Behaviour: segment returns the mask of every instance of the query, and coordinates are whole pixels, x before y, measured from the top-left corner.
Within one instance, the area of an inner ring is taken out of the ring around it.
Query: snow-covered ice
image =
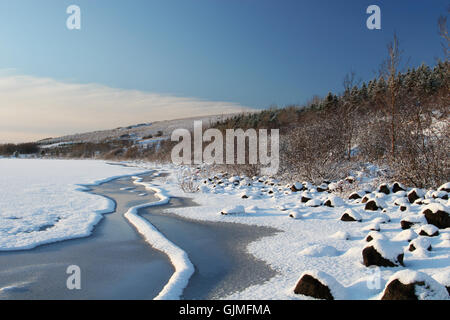
[[[94,226],[101,220],[103,213],[111,211],[114,207],[114,203],[108,199],[81,191],[87,189],[80,185],[98,184],[120,176],[133,175],[145,172],[143,168],[134,168],[115,165],[109,165],[103,161],[77,160],[0,159],[0,251],[30,249],[43,244],[69,239],[90,236]]]

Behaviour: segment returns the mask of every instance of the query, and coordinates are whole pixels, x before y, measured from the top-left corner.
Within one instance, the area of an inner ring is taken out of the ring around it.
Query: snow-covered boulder
[[[423,214],[429,224],[432,224],[441,229],[444,229],[450,227],[450,213],[449,215],[450,210],[449,210],[441,204],[435,203],[426,206],[422,209],[421,214]]]
[[[231,183],[236,184],[236,185],[240,183],[240,179],[241,180],[239,176],[234,176],[228,179],[230,180],[227,180]]]
[[[301,251],[300,254],[304,256],[315,257],[333,257],[339,255],[339,251],[334,247],[325,245],[316,244],[309,247]]]
[[[403,270],[394,274],[389,280],[382,294],[382,300],[449,300],[449,295],[444,285],[441,284],[425,273],[411,270]]]
[[[425,237],[420,237],[413,239],[410,243],[408,249],[411,252],[415,251],[417,249],[431,251],[432,249],[431,243],[429,239]]]
[[[407,196],[410,203],[414,203],[415,201],[419,199],[424,198],[424,192],[422,190],[415,188],[408,192]]]
[[[306,191],[301,194],[301,202],[304,203],[308,202],[309,201],[313,198],[313,195],[309,192]]]
[[[334,234],[330,236],[330,238],[338,240],[349,240],[350,238],[350,234],[344,231],[339,231]]]
[[[376,222],[372,222],[372,223],[364,227],[363,230],[376,231],[380,231],[381,229],[380,224]]]
[[[440,199],[447,200],[449,199],[448,194],[448,192],[444,191],[436,191],[432,193],[431,196],[434,199],[438,199],[438,198]]]
[[[355,177],[351,176],[349,176],[344,179],[344,180],[350,184],[353,184],[355,181]]]
[[[302,218],[302,215],[300,211],[295,209],[288,212],[289,217],[297,220]]]
[[[375,240],[370,242],[366,246],[362,251],[363,263],[365,266],[369,266],[376,265],[374,266],[393,267],[403,265],[403,259],[404,257],[403,248],[396,243],[385,240]]]
[[[362,220],[362,216],[358,213],[355,211],[351,209],[346,209],[340,219],[341,221],[350,222],[355,222],[353,221],[361,222]]]
[[[305,189],[302,183],[297,182],[293,184],[290,188],[291,191],[293,192],[297,192],[305,190]]]
[[[424,236],[430,237],[434,237],[439,235],[439,230],[436,226],[429,224],[421,226],[418,232],[419,235]]]
[[[322,201],[318,199],[314,199],[307,201],[305,205],[308,207],[318,207],[322,205]]]
[[[373,222],[377,222],[383,224],[391,222],[391,220],[390,216],[384,213],[380,213],[377,218],[374,219]]]
[[[450,193],[450,182],[448,182],[442,185],[438,188],[438,191],[444,191]]]
[[[344,206],[345,203],[344,202],[340,197],[334,195],[330,195],[324,203],[325,206],[332,207],[339,207]]]
[[[307,271],[302,274],[294,290],[294,294],[299,294],[323,300],[340,300],[346,298],[345,288],[333,278],[333,277],[326,273],[321,271],[311,270],[312,271]]]
[[[384,224],[385,224],[390,220],[385,217],[384,218],[385,214],[382,218],[382,216],[378,217],[377,217],[374,219],[372,221],[373,224],[379,224],[377,225]]]
[[[245,213],[245,209],[244,206],[240,205],[236,205],[238,206],[233,206],[222,209],[220,213],[222,214],[220,215],[228,215],[239,214],[243,214]]]
[[[404,230],[411,228],[413,225],[417,225],[426,224],[427,222],[424,216],[420,215],[411,215],[404,218],[400,221],[401,227]]]
[[[432,276],[436,281],[445,286],[450,296],[450,269],[447,269],[447,270],[440,272]]]
[[[349,195],[349,200],[354,200],[361,199],[366,193],[363,191],[357,191],[359,192],[354,192]]]
[[[365,206],[365,210],[368,211],[376,211],[380,209],[382,209],[386,206],[384,202],[380,199],[374,199],[367,201],[367,202]]]
[[[417,238],[418,237],[417,233],[414,230],[410,229],[406,229],[408,230],[404,230],[396,235],[393,239],[395,241],[405,241],[409,242],[412,240]]]
[[[368,202],[368,201],[373,199],[376,197],[372,194],[370,193],[365,195],[364,195],[361,201],[362,204],[363,202],[363,204]]]
[[[405,198],[398,198],[394,200],[394,205],[399,206],[405,205],[405,206],[410,204],[408,200]]]
[[[383,193],[387,195],[391,194],[390,193],[390,190],[388,185],[385,183],[381,184],[378,188],[378,192]]]
[[[248,196],[247,192],[243,192],[238,196],[243,199],[248,199],[249,198],[249,194]]]
[[[378,231],[370,231],[366,237],[366,239],[365,237],[366,242],[370,242],[374,240],[387,240],[387,239],[383,234]]]
[[[290,207],[288,205],[284,204],[281,204],[276,207],[281,211],[287,211]]]
[[[314,187],[311,183],[307,182],[303,182],[303,185],[306,190],[310,190],[314,188]]]
[[[321,185],[316,188],[317,192],[324,192],[328,191],[328,184],[324,183],[321,184]]]
[[[402,191],[406,191],[406,187],[402,185],[402,184],[398,182],[394,182],[392,188],[392,192],[395,193]]]

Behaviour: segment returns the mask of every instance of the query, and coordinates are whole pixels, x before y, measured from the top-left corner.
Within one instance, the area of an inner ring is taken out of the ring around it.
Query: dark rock
[[[331,200],[329,199],[325,201],[324,206],[330,207],[334,207],[332,204]]]
[[[319,187],[321,186],[317,187],[317,191],[320,192],[325,192],[329,189],[321,187]]]
[[[345,180],[346,181],[351,184],[354,183],[355,179],[352,177],[349,177],[345,178]]]
[[[305,203],[311,200],[310,198],[302,196],[301,201],[303,203]]]
[[[392,189],[393,193],[396,193],[400,191],[406,191],[406,190],[402,188],[400,184],[397,182],[396,181],[393,185]]]
[[[246,195],[244,195],[240,198],[244,199],[248,199],[249,197]]]
[[[342,221],[347,222],[351,222],[358,221],[352,217],[347,213],[344,213],[340,219]]]
[[[404,212],[405,211],[407,210],[407,207],[405,206],[400,206],[400,211]]]
[[[305,190],[304,186],[302,184],[300,188],[297,188],[295,184],[291,186],[290,189],[292,192],[297,192]],[[299,187],[298,184],[297,186]]]
[[[447,288],[427,274],[410,270],[402,270],[393,275],[386,286],[383,293],[382,300],[447,300],[449,297]]]
[[[370,235],[369,234],[366,238],[366,242],[369,242],[373,240],[373,237]]]
[[[385,193],[387,195],[391,194],[390,193],[390,190],[388,186],[385,184],[383,184],[379,186],[378,192]]]
[[[361,199],[361,197],[357,192],[355,192],[353,193],[349,196],[350,201],[351,200]]]
[[[312,297],[319,299],[326,300],[334,300],[334,299],[329,288],[321,283],[321,282],[310,275],[305,274],[299,281],[294,289],[294,293]]]
[[[399,265],[396,263],[385,258],[372,246],[364,248],[364,249],[362,253],[364,265],[368,267],[373,265],[377,266],[390,267],[395,267]],[[397,256],[397,260],[400,265],[403,265],[403,260],[404,254],[402,253]]]
[[[420,199],[420,197],[416,194],[418,193],[414,190],[413,190],[409,192],[407,196],[410,203],[414,203],[414,201],[418,200],[416,199]]]
[[[365,206],[365,210],[372,211],[378,211],[376,210],[380,209],[377,205],[376,201],[375,200],[371,200],[367,202]]]
[[[447,212],[439,210],[433,213],[430,209],[426,209],[423,213],[428,223],[434,225],[440,229],[450,228],[450,216]]]
[[[411,252],[415,251],[416,249],[414,245],[415,244],[410,244],[408,250]],[[427,249],[428,251],[432,251],[432,246],[430,245]]]
[[[368,200],[369,202],[369,197],[368,196],[364,196],[361,201],[362,204],[363,202],[363,204],[367,202]]]
[[[405,284],[401,283],[397,278],[389,283],[385,289],[384,294],[381,300],[418,300],[415,292],[416,292],[415,286],[418,285],[423,286],[426,284],[423,282],[418,282],[409,284]]]
[[[432,198],[434,199],[436,199],[440,198],[438,199],[448,200],[448,193],[438,192],[440,193],[433,193]]]
[[[412,222],[407,221],[403,220],[401,220],[400,225],[401,223],[401,227],[403,230],[410,229],[413,224],[414,226],[414,223]]]
[[[421,230],[419,233],[419,235],[424,236],[430,237],[434,237],[439,235],[439,231],[436,231],[432,234],[431,235],[426,232],[425,230]]]

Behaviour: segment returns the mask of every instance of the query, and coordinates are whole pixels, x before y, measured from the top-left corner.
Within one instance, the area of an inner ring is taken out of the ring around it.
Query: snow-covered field
[[[118,176],[131,175],[144,172],[144,170],[108,164],[102,161],[54,160],[0,159],[0,251],[24,249],[29,249],[42,244],[68,239],[83,237],[90,235],[94,226],[99,222],[104,212],[109,212],[114,206],[113,202],[105,198],[79,191],[86,189],[80,184],[96,184]]]
[[[14,160],[0,159],[0,250],[25,249],[44,243],[89,235],[93,227],[101,218],[101,213],[110,209],[111,203],[106,199],[83,192],[79,185],[96,183],[118,176],[131,175],[154,169],[167,174],[155,178],[151,184],[144,184],[150,189],[164,195],[162,202],[172,196],[189,197],[201,206],[172,209],[175,214],[192,219],[266,226],[278,229],[279,233],[250,244],[247,251],[266,262],[279,274],[267,282],[230,295],[226,299],[309,299],[305,296],[294,294],[294,289],[301,275],[308,272],[331,286],[336,299],[379,299],[389,280],[424,281],[431,284],[431,292],[419,293],[424,298],[445,298],[445,286],[450,286],[450,228],[440,229],[427,223],[423,213],[426,209],[449,212],[448,185],[440,191],[415,190],[398,185],[403,191],[390,184],[372,189],[359,184],[359,194],[351,200],[343,193],[327,192],[340,187],[341,182],[316,187],[307,183],[283,184],[265,177],[235,177],[216,174],[205,179],[198,171],[170,165],[158,165],[146,163],[134,163],[135,167],[112,166],[100,161]],[[163,239],[163,235],[142,222],[131,208],[128,217],[150,244],[157,244],[171,259],[182,266],[189,266],[189,257]],[[385,259],[396,266],[376,268],[364,266],[362,251],[372,245]],[[183,179],[191,179],[191,188],[199,192],[187,193],[181,189]],[[171,284],[187,283],[192,270],[186,267],[185,278]],[[365,208],[370,203],[379,207],[372,211]],[[401,221],[410,228],[402,230]],[[180,291],[180,286],[174,285],[174,290]],[[412,197],[412,192],[417,196],[417,200]],[[403,253],[403,260],[398,258]],[[165,296],[172,296],[168,291]]]

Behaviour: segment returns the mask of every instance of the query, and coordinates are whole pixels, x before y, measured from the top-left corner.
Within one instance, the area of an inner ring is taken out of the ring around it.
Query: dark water
[[[123,216],[129,207],[156,200],[151,193],[133,184],[131,178],[121,178],[92,188],[91,192],[113,199],[116,203],[116,212],[106,215],[96,227],[91,237],[41,246],[33,250],[16,252],[0,252],[0,288],[16,284],[16,289],[0,291],[0,299],[152,299],[160,292],[173,273],[174,269],[165,255],[149,246]],[[262,261],[256,259],[246,252],[246,247],[250,242],[273,234],[276,230],[239,224],[199,222],[178,217],[170,213],[171,208],[196,205],[188,199],[175,197],[168,205],[141,210],[140,214],[147,219],[171,241],[186,251],[196,270],[184,292],[183,299],[211,299],[223,297],[233,292],[242,290],[251,285],[261,283],[274,276],[275,272]],[[77,265],[81,268],[82,290],[68,290],[66,286],[67,275],[66,270],[69,265]]]
[[[233,223],[204,222],[182,218],[170,213],[170,208],[192,206],[196,205],[188,199],[182,198],[172,198],[170,205],[141,210],[140,215],[149,221],[162,233],[175,244],[186,251],[196,270],[183,294],[183,299],[216,299],[244,289],[251,285],[265,282],[277,274],[264,261],[258,260],[248,253],[246,248],[249,243],[263,237],[272,235],[277,231],[272,229]]]

